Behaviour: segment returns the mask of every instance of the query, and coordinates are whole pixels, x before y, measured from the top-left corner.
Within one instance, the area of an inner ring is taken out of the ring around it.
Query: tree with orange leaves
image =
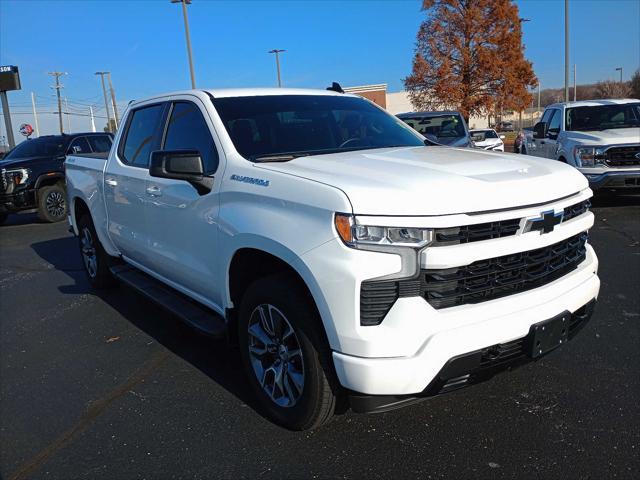
[[[531,63],[525,59],[522,41],[522,30],[518,7],[511,0],[423,0],[422,8],[428,16],[419,28],[412,72],[404,81],[412,103],[418,109],[457,108],[467,120],[470,115],[483,115],[500,108],[523,110],[533,101],[528,88],[537,86],[537,80]]]

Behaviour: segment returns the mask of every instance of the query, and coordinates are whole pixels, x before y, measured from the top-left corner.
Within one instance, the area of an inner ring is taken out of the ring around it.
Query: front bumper
[[[631,190],[633,189],[640,190],[640,170],[633,170],[629,171],[616,171],[594,174],[584,173],[589,182],[590,188],[594,190],[599,189]]]
[[[424,299],[417,297],[401,298],[395,303],[382,324],[386,328],[401,327],[405,330],[409,329],[418,346],[413,355],[381,358],[357,356],[334,351],[333,358],[336,371],[342,385],[352,391],[367,395],[417,395],[425,391],[450,359],[496,345],[508,343],[526,336],[533,324],[553,317],[564,311],[574,313],[596,298],[599,292],[600,283],[597,273],[598,262],[592,248],[587,244],[586,258],[574,271],[542,287],[494,300],[472,305],[466,305],[439,310],[436,319],[432,309]]]
[[[530,331],[527,336],[505,343],[497,344],[460,355],[449,359],[429,385],[418,395],[364,395],[353,392],[350,396],[351,409],[358,413],[373,413],[389,411],[423,400],[429,397],[457,390],[489,379],[496,374],[542,358],[542,356],[533,359],[528,352],[528,344],[534,332]],[[570,340],[582,329],[592,316],[596,301],[592,300],[588,303],[570,315],[568,336]]]
[[[11,213],[33,208],[35,207],[35,196],[33,190],[21,190],[17,192],[8,194],[4,193],[0,195],[0,213]]]

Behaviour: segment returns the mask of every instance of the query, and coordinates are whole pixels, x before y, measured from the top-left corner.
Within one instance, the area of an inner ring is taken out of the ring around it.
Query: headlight
[[[579,146],[574,148],[574,156],[577,161],[578,165],[582,167],[595,167],[597,164],[601,164],[605,157],[603,147],[581,147]]]
[[[2,171],[6,178],[8,182],[14,183],[16,185],[24,184],[28,180],[30,171],[29,169],[8,169]]]
[[[343,242],[349,246],[355,248],[359,248],[367,250],[379,250],[383,251],[387,248],[400,247],[421,248],[433,241],[434,233],[433,229],[398,227],[393,227],[370,225],[363,224],[358,218],[354,218],[352,215],[340,214],[335,214],[335,226],[338,233]]]

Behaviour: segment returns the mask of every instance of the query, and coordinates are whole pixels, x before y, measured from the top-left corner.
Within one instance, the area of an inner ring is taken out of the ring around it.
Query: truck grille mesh
[[[640,152],[640,145],[633,145],[631,146],[612,147],[606,150],[605,155],[605,161],[607,165],[614,167],[623,167],[640,165],[640,158],[635,156]]]
[[[397,281],[366,281],[361,283],[360,310],[360,325],[368,326],[380,324],[398,298],[421,296],[436,309],[440,309],[459,305],[478,303],[530,290],[547,284],[565,275],[575,269],[586,257],[587,232],[584,232],[554,244],[543,248],[478,261],[466,266],[439,270],[423,269],[417,278]],[[573,216],[579,215],[580,209],[575,206]],[[589,205],[584,205],[584,212]]]

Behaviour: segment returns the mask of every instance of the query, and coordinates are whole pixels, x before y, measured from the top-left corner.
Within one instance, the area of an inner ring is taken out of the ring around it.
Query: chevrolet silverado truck
[[[89,133],[49,135],[23,141],[5,155],[0,161],[0,225],[4,222],[9,214],[36,210],[39,220],[47,222],[56,222],[65,220],[67,213],[64,171],[64,161],[67,154],[77,154],[100,153],[109,152],[112,142],[112,133]]]
[[[69,217],[90,283],[97,288],[123,283],[169,309],[177,316],[207,334],[226,338],[238,347],[248,381],[266,415],[284,427],[297,430],[315,428],[349,407],[356,412],[382,412],[484,380],[501,370],[539,358],[573,338],[590,317],[599,290],[598,261],[587,239],[595,218],[589,209],[592,193],[583,174],[561,162],[465,148],[425,146],[426,138],[366,99],[334,91],[285,89],[233,89],[229,90],[192,90],[157,96],[130,104],[108,158],[69,155],[66,162]]]
[[[586,176],[592,190],[613,191],[621,193],[640,193],[640,100],[634,99],[610,100],[593,100],[552,104],[546,108],[540,121],[534,126],[533,135],[527,139],[527,154],[558,160],[576,168]]]

